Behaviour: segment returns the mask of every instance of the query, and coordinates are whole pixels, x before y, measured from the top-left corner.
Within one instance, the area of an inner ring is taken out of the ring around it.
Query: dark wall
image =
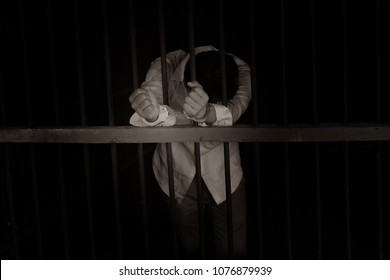
[[[258,117],[260,124],[389,122],[389,82],[386,75],[389,67],[388,44],[385,39],[388,33],[389,2],[382,1],[253,1],[253,8],[248,1],[224,1],[225,32],[224,37],[226,50],[247,61],[256,72],[257,98]],[[127,99],[134,87],[131,53],[130,14],[135,16],[138,83],[142,82],[151,61],[160,56],[159,1],[134,1],[132,11],[127,1],[7,1],[0,8],[1,27],[0,110],[2,127],[80,126],[84,117],[88,126],[109,125],[108,92],[113,97],[114,125],[127,125],[132,112]],[[381,231],[379,222],[390,218],[379,214],[389,207],[377,208],[389,196],[388,189],[379,187],[389,185],[389,143],[355,142],[347,146],[343,143],[323,143],[318,145],[319,157],[314,143],[270,143],[260,144],[260,171],[253,166],[255,144],[241,143],[242,161],[248,183],[248,193],[250,258],[289,259],[287,222],[290,215],[293,258],[314,259],[320,256],[318,244],[322,245],[322,258],[348,259],[348,244],[352,245],[352,258],[377,259],[384,250],[389,258],[388,222]],[[91,236],[96,247],[96,259],[119,259],[116,230],[112,162],[112,147],[107,145],[36,144],[1,144],[0,180],[2,199],[2,222],[1,253],[3,258],[58,258],[91,259]],[[123,243],[123,258],[145,258],[143,243],[144,238],[138,171],[137,145],[117,145],[121,235]],[[151,160],[154,144],[144,145],[148,200],[151,258],[172,258],[168,208],[162,200],[151,170]],[[186,1],[164,1],[166,52],[181,49],[188,51],[188,14]],[[220,46],[219,17],[220,10],[218,1],[194,1],[195,44]],[[251,107],[241,119],[241,123],[252,123]],[[257,172],[261,179],[261,193],[254,187]],[[291,211],[287,211],[286,197],[291,197]],[[81,94],[85,94],[85,109],[82,108]],[[93,201],[88,211],[88,193]],[[253,33],[251,33],[251,13],[254,19]],[[321,187],[318,201],[316,185]],[[91,191],[85,187],[90,180]]]

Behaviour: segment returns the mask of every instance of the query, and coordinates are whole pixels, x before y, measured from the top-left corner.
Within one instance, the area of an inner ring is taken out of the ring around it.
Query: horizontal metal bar
[[[186,126],[164,127],[152,127],[144,128],[125,126],[107,127],[109,126],[55,128],[14,128],[0,129],[0,143],[27,143],[31,142],[52,143],[154,143],[177,142],[200,142],[207,141],[230,142],[313,142],[348,141],[385,141],[390,140],[390,125],[380,125],[357,124],[345,126],[330,125],[304,126],[272,126],[266,125],[256,126],[238,125],[226,127],[200,127]]]

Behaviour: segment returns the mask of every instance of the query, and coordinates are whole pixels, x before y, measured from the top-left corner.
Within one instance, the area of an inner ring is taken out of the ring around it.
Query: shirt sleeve
[[[233,58],[237,64],[238,68],[238,88],[233,98],[227,101],[227,106],[231,112],[232,118],[232,122],[235,123],[247,109],[251,99],[251,76],[250,69],[249,65],[242,60],[232,54]]]
[[[131,117],[129,123],[134,126],[139,127],[143,127],[164,126],[174,126],[176,123],[176,118],[174,113],[169,107],[164,105],[160,105],[159,116],[156,121],[152,122],[149,122],[140,116],[135,112]]]
[[[223,105],[210,103],[210,105],[214,107],[216,114],[216,121],[210,125],[219,126],[229,126],[233,125],[233,118],[230,109]]]

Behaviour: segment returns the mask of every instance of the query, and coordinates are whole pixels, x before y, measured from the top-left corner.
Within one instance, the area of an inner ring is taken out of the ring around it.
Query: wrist
[[[142,122],[148,126],[153,126],[165,121],[165,120],[168,116],[168,112],[166,107],[159,105],[159,109],[158,114],[156,118],[153,119],[155,120],[150,119],[142,118]]]
[[[206,122],[209,117],[211,109],[211,105],[207,103],[205,112],[203,116],[203,117],[198,118],[196,117],[192,117],[188,116],[186,112],[185,111],[183,112],[187,119],[190,119],[199,123],[203,123]]]

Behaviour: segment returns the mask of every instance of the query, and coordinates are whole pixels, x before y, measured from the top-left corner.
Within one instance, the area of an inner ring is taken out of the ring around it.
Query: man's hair
[[[213,103],[222,102],[223,100],[222,96],[221,67],[221,59],[219,51],[209,51],[205,52],[201,52],[195,56],[196,74],[196,80],[202,85],[204,90],[209,96],[209,102]],[[237,65],[232,57],[228,55],[225,55],[226,83],[227,95],[227,99],[232,99],[237,90],[238,86],[238,69]],[[191,81],[191,77],[190,62],[188,62],[185,69],[184,76],[185,82]]]

